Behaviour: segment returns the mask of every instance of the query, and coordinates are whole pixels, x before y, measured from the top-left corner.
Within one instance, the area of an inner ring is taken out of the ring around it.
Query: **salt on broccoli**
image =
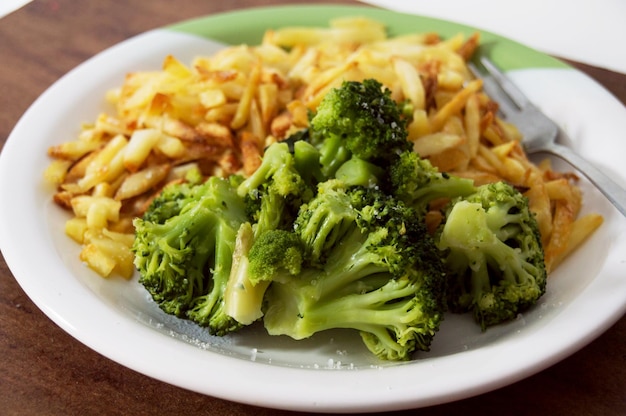
[[[419,211],[427,210],[429,203],[440,198],[450,199],[470,195],[477,191],[472,180],[458,177],[445,172],[441,172],[426,159],[421,158],[415,151],[407,151],[402,153],[389,169],[389,186],[393,195]]]
[[[136,218],[134,222],[136,238],[134,242],[135,264],[140,274],[139,280],[162,310],[175,316],[191,320],[208,328],[211,334],[222,335],[240,328],[241,324],[224,313],[224,293],[230,274],[237,231],[247,218],[244,204],[230,180],[212,177],[202,184],[175,183],[166,186],[162,193],[154,200],[143,218]]]
[[[527,198],[511,185],[502,182],[479,186],[474,194],[453,201],[437,235],[438,246],[446,252],[446,264],[450,271],[450,279],[448,287],[448,307],[456,312],[471,312],[482,329],[510,320],[536,303],[545,292],[547,275],[544,263],[544,254],[536,219],[529,209]]]
[[[315,198],[301,208],[294,231],[302,243],[292,242],[293,253],[298,253],[298,246],[302,250],[303,258],[300,272],[293,278],[285,278],[284,268],[280,268],[274,273],[263,273],[264,278],[272,282],[266,293],[266,308],[263,322],[269,334],[290,336],[295,339],[307,338],[318,332],[334,328],[347,328],[359,331],[367,348],[380,358],[386,360],[408,360],[415,350],[428,350],[445,311],[443,265],[441,255],[426,231],[420,217],[412,210],[389,196],[370,188],[342,186],[340,182],[331,180],[323,183]]]
[[[412,149],[407,137],[406,122],[401,105],[392,99],[390,90],[374,79],[366,79],[361,82],[355,81],[344,81],[340,87],[331,89],[322,99],[310,121],[310,130],[311,142],[320,148],[322,171],[328,178],[333,178],[341,165],[353,157],[377,164],[387,164],[403,151]]]

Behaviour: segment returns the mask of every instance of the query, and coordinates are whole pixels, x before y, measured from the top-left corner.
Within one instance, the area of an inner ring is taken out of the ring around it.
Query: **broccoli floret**
[[[265,292],[272,281],[295,276],[301,271],[303,259],[303,247],[299,239],[294,233],[284,230],[267,230],[255,239],[250,223],[244,223],[239,230],[233,261],[233,265],[228,285],[225,292],[226,313],[242,324],[247,325],[257,320],[263,316],[262,308]]]
[[[248,256],[250,264],[249,269],[249,279],[253,285],[274,280],[284,280],[276,278],[282,274],[288,277],[298,275],[302,268],[304,251],[302,243],[296,234],[290,231],[282,230],[271,230],[266,232],[256,239],[250,250]]]
[[[536,303],[545,291],[547,274],[544,263],[544,254],[536,219],[529,209],[527,198],[512,186],[503,182],[479,186],[475,194],[452,201],[451,206],[437,235],[438,246],[447,252],[446,263],[451,272],[448,290],[448,306],[455,312],[472,312],[477,322],[483,330],[490,326],[510,320]]]
[[[315,198],[301,209],[294,231],[300,238],[304,246],[304,258],[301,272],[293,278],[285,279],[282,272],[276,273],[266,293],[267,308],[263,320],[268,333],[275,335],[287,335],[295,339],[307,338],[317,332],[333,328],[358,329],[366,346],[379,358],[387,360],[408,360],[415,350],[428,350],[432,339],[438,329],[445,310],[444,272],[441,254],[425,229],[422,220],[415,212],[398,201],[370,188],[342,188],[339,182],[323,185]]]
[[[237,194],[245,200],[248,220],[240,229],[236,241],[236,248],[230,280],[225,297],[228,315],[243,324],[248,324],[262,317],[262,308],[263,296],[269,283],[253,276],[262,264],[269,268],[288,249],[280,244],[284,241],[279,237],[285,235],[279,231],[291,229],[301,205],[312,198],[318,181],[322,179],[319,164],[319,151],[308,142],[301,140],[297,140],[292,143],[286,142],[275,143],[266,148],[261,164],[254,173],[240,183],[237,188]],[[257,248],[265,246],[269,240],[273,242],[272,247],[264,251]]]
[[[193,201],[197,198],[197,194],[203,192],[203,188],[195,186],[202,182],[202,178],[200,173],[197,169],[193,169],[187,173],[186,178],[179,181],[171,186],[166,186],[152,201],[148,210],[144,213],[143,218],[146,221],[162,224],[166,220],[179,214],[182,209],[189,201]]]
[[[355,227],[358,212],[352,204],[352,197],[346,190],[344,183],[337,180],[329,180],[320,184],[318,188],[317,197],[301,208],[299,214],[294,223],[294,231],[300,238],[304,246],[305,256],[309,264],[316,266],[324,263],[327,257],[345,236],[347,232]]]
[[[361,82],[353,81],[344,81],[340,87],[332,89],[326,94],[318,106],[317,111],[310,120],[311,140],[320,149],[322,170],[327,178],[332,178],[339,167],[353,156],[378,165],[385,165],[395,158],[401,152],[412,148],[407,139],[406,121],[401,106],[392,99],[390,90],[374,79],[367,79]]]
[[[162,310],[178,317],[189,319],[208,328],[211,334],[222,335],[239,328],[240,324],[223,312],[223,294],[230,274],[236,234],[241,225],[246,219],[244,203],[228,180],[212,177],[204,183],[196,185],[175,183],[167,186],[162,193],[152,204],[143,218],[134,219],[136,237],[132,248],[135,254],[135,264],[140,274],[139,280]]]
[[[456,197],[467,196],[474,193],[476,189],[472,180],[458,177],[447,173],[441,172],[426,159],[421,158],[418,154],[412,151],[402,153],[396,161],[391,165],[389,174],[390,180],[390,189],[394,196],[420,211],[424,211],[428,208],[428,204],[436,199],[443,198],[451,199]]]
[[[255,237],[268,230],[289,228],[294,219],[301,204],[312,198],[313,190],[306,181],[297,166],[307,166],[311,163],[311,154],[304,150],[313,146],[303,141],[297,146],[299,158],[296,160],[295,154],[291,152],[287,143],[278,142],[269,146],[265,151],[261,164],[254,173],[241,182],[237,188],[238,195],[246,200],[246,207],[249,220],[253,224]],[[312,154],[317,154],[314,150]]]

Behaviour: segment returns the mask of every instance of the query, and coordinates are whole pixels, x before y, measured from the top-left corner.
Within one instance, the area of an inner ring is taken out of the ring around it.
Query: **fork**
[[[476,76],[482,78],[484,91],[492,98],[498,102],[503,118],[512,123],[519,129],[523,136],[522,144],[527,154],[542,153],[548,153],[565,161],[571,165],[587,178],[618,210],[622,215],[626,216],[626,191],[609,177],[569,147],[556,143],[558,136],[564,137],[564,133],[559,128],[556,123],[539,110],[505,74],[490,60],[483,56],[479,60],[487,74],[483,75],[476,65],[470,63],[470,68]]]

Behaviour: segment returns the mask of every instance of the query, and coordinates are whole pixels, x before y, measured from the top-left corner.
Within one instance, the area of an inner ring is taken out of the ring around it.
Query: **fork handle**
[[[568,147],[554,143],[542,147],[541,151],[548,153],[560,158],[573,166],[598,188],[602,193],[618,210],[622,215],[626,216],[626,190],[619,185],[608,176],[597,168],[591,163],[582,157],[577,153]]]

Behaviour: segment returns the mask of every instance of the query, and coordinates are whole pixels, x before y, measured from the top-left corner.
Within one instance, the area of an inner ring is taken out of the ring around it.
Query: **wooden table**
[[[292,413],[234,403],[190,392],[144,376],[117,364],[93,351],[68,335],[49,320],[29,299],[16,282],[4,261],[0,256],[0,415],[142,415],[146,414],[213,415],[287,415]],[[139,33],[184,19],[231,10],[287,2],[264,0],[201,1],[197,0],[99,0],[82,1],[62,0],[37,0],[0,21],[0,143],[4,144],[10,132],[22,114],[41,93],[62,75],[81,62],[110,46]],[[420,410],[421,415],[490,414],[490,410],[500,409],[499,414],[599,415],[605,416],[626,414],[626,316],[587,347],[545,371],[509,386],[477,397]],[[601,69],[572,63],[601,83],[626,104],[626,76]],[[1,195],[1,203],[9,203],[11,196]],[[412,414],[416,411],[405,411],[397,414]],[[353,1],[341,1],[348,4],[358,4]],[[295,3],[312,3],[308,0]]]

